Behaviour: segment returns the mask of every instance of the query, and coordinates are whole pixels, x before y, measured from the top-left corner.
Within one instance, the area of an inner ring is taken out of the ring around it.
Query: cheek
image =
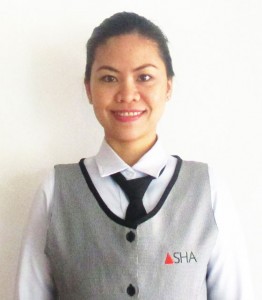
[[[106,117],[104,113],[103,109],[101,109],[101,108],[97,106],[93,106],[94,113],[97,120],[102,126],[103,128],[106,122]]]
[[[100,88],[98,88],[94,90],[92,95],[93,97],[93,101],[96,105],[98,107],[104,107],[111,102],[113,96],[112,92],[108,89]]]
[[[165,85],[164,84],[160,84],[148,90],[145,90],[145,96],[153,102],[157,102],[161,101],[166,100],[167,96],[167,89]]]
[[[97,103],[93,103],[93,109],[96,116],[96,117],[100,119],[103,115],[103,110],[104,112],[103,106],[101,106],[99,102],[95,102]]]
[[[161,117],[165,109],[166,103],[167,103],[166,99],[166,95],[160,94],[158,95],[152,99],[151,104],[152,111],[155,116],[155,117],[158,121]]]
[[[165,105],[167,98],[166,92],[165,94],[163,91],[164,90],[157,90],[152,93],[148,94],[147,93],[146,100],[147,98],[147,103],[151,106],[156,110],[163,110],[163,108]]]
[[[98,96],[94,102],[93,103],[93,109],[96,116],[96,117],[100,123],[104,122],[111,116],[109,115],[110,111],[109,106],[106,100],[101,97],[103,96],[96,95]]]

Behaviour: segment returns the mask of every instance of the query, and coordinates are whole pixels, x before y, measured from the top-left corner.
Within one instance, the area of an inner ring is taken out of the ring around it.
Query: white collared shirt
[[[223,187],[218,184],[213,173],[209,168],[212,207],[218,228],[218,238],[208,265],[207,276],[208,299],[215,300],[253,300],[248,267],[245,250],[240,228],[234,213],[230,205],[230,198]],[[177,162],[176,158],[166,153],[158,140],[152,148],[132,167],[128,165],[120,158],[104,140],[97,155],[93,157],[85,159],[84,163],[93,182],[100,195],[109,209],[120,218],[124,218],[128,203],[125,195],[117,184],[110,178],[111,174],[121,171],[127,180],[149,175],[159,178],[150,184],[143,199],[143,203],[147,212],[151,211],[156,205],[173,174]],[[53,170],[39,190],[33,205],[22,248],[16,288],[16,299],[23,300],[55,300],[51,270],[48,259],[44,252],[48,222],[48,213],[53,196],[55,174]],[[164,166],[166,171],[159,176]]]
[[[123,219],[124,219],[128,204],[128,200],[120,187],[111,179],[110,175],[121,171],[127,180],[141,177],[146,175],[150,175],[159,179],[156,181],[152,181],[147,190],[143,198],[143,204],[148,214],[151,210],[156,206],[172,176],[176,165],[177,159],[167,154],[162,147],[159,141],[157,141],[150,151],[145,154],[136,164],[131,167],[124,162],[112,149],[104,140],[95,159],[91,158],[85,160],[85,165],[90,175],[93,182],[105,203],[115,215]],[[161,171],[166,166],[165,171],[160,177],[159,175]]]

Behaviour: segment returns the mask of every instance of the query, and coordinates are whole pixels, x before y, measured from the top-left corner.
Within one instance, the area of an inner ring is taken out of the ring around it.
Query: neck
[[[116,142],[107,138],[106,139],[107,142],[112,148],[119,156],[124,161],[130,166],[132,166],[150,149],[155,143],[157,139],[156,135],[153,140],[149,141],[146,143],[143,141],[142,143],[130,141]]]

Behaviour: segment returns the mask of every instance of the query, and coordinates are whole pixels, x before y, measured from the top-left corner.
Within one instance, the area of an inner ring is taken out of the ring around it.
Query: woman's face
[[[97,48],[94,61],[91,72],[90,82],[86,83],[87,94],[90,101],[93,105],[94,111],[98,120],[104,128],[105,137],[109,144],[119,143],[136,142],[148,145],[156,140],[156,126],[162,114],[167,100],[170,95],[171,91],[172,80],[167,77],[165,65],[159,54],[157,46],[155,42],[141,35],[133,33],[109,38],[106,42]]]

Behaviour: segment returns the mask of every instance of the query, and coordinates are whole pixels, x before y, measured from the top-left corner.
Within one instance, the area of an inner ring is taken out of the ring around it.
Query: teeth
[[[122,117],[130,117],[137,116],[143,113],[141,112],[116,112],[116,114]]]

